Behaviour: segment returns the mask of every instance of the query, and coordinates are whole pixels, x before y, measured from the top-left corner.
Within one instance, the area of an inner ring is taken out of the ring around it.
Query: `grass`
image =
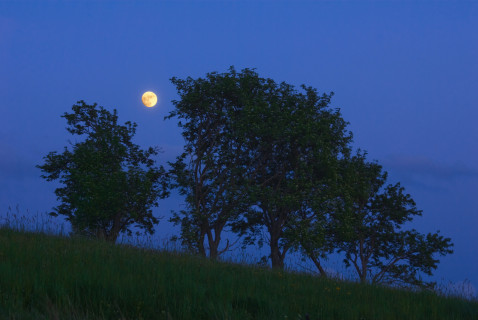
[[[137,248],[78,238],[74,238],[0,228],[0,319],[248,319],[478,319],[478,302],[437,295],[431,292],[414,292],[333,280],[327,280],[304,274],[278,272],[252,266],[212,261],[190,255]]]

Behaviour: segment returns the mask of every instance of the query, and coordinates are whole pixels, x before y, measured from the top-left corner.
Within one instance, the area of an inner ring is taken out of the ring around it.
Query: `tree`
[[[181,100],[173,102],[176,108],[164,119],[169,119],[176,116],[180,119],[186,119],[185,123],[180,121],[178,125],[184,129],[182,134],[186,142],[183,153],[172,163],[170,173],[175,182],[173,186],[179,189],[180,194],[186,196],[187,209],[179,212],[174,212],[171,221],[181,226],[181,243],[194,252],[215,259],[230,247],[229,241],[220,249],[222,231],[233,221],[237,220],[242,212],[248,209],[247,194],[243,188],[245,171],[260,164],[245,158],[241,140],[237,137],[242,125],[239,118],[243,108],[254,100],[258,77],[253,71],[246,69],[238,74],[232,66],[229,73],[219,74],[215,72],[207,74],[205,79],[193,79],[189,77],[184,80],[172,78],[172,82],[177,88]]]
[[[422,215],[422,211],[416,208],[416,204],[409,194],[404,194],[404,189],[399,183],[384,186],[387,178],[387,173],[382,171],[382,167],[375,162],[369,162],[365,161],[366,153],[359,152],[353,158],[343,160],[341,178],[342,188],[342,196],[337,202],[331,226],[339,252],[343,252],[345,256],[344,262],[347,267],[353,266],[356,271],[361,282],[366,282],[419,287],[425,287],[432,285],[421,279],[420,272],[432,276],[432,270],[437,268],[438,259],[433,256],[438,255],[452,254],[450,238],[445,238],[437,233],[423,235],[414,230],[401,230],[404,223],[412,221],[414,217]]]
[[[295,239],[293,249],[302,253],[304,259],[310,259],[316,267],[319,273],[323,277],[329,277],[321,261],[328,259],[326,258],[338,249],[339,235],[344,236],[349,235],[351,226],[349,222],[350,215],[347,215],[344,204],[350,194],[352,184],[357,190],[369,187],[365,185],[375,178],[379,180],[383,178],[380,174],[381,167],[369,163],[366,169],[359,172],[355,172],[356,168],[349,165],[353,160],[357,160],[360,156],[360,149],[359,154],[351,159],[347,154],[336,162],[333,174],[329,176],[327,182],[314,189],[310,197],[291,223],[291,227],[288,232],[291,233],[290,238]],[[352,182],[344,178],[356,173],[358,179]]]
[[[245,147],[250,155],[262,160],[263,165],[254,170],[247,187],[251,200],[259,210],[253,209],[246,212],[243,220],[235,224],[234,230],[241,235],[247,234],[246,240],[255,241],[267,241],[270,248],[270,256],[273,268],[283,268],[287,252],[297,244],[298,236],[294,231],[298,224],[300,215],[306,212],[304,204],[312,198],[320,196],[334,174],[336,164],[341,154],[348,154],[352,135],[346,129],[347,123],[343,119],[338,109],[333,110],[328,107],[333,93],[320,95],[311,87],[301,86],[304,92],[299,92],[291,85],[284,83],[276,84],[272,79],[266,79],[261,98],[257,103],[248,105],[242,121],[248,124],[248,130],[244,132]],[[267,238],[262,237],[262,228],[266,228]]]
[[[48,181],[59,180],[64,186],[56,189],[55,194],[62,203],[51,214],[55,216],[64,214],[71,223],[74,233],[95,237],[114,243],[121,232],[132,233],[130,228],[133,224],[151,234],[154,232],[153,225],[158,223],[158,219],[153,216],[152,207],[158,206],[158,197],[162,199],[169,195],[167,177],[163,167],[155,168],[152,156],[157,154],[159,150],[151,147],[144,150],[132,142],[137,125],[128,121],[123,125],[119,124],[116,109],[112,113],[96,104],[89,105],[80,100],[72,108],[74,113],[65,113],[62,117],[67,120],[67,132],[84,138],[83,142],[71,143],[71,150],[65,147],[63,153],[51,152],[44,158],[45,164],[36,166],[45,173],[41,176]]]

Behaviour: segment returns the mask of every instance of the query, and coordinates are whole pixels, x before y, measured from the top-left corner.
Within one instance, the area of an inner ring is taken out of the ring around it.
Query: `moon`
[[[142,100],[143,104],[147,107],[154,107],[157,103],[157,98],[156,94],[150,91],[146,91],[142,96]]]

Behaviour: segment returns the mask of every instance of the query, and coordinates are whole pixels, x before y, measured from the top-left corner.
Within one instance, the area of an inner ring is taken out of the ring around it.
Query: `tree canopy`
[[[422,215],[422,211],[417,209],[415,202],[399,183],[385,185],[387,178],[387,174],[377,162],[366,162],[366,154],[358,152],[355,156],[344,160],[342,164],[342,194],[332,218],[333,222],[330,226],[335,236],[335,244],[339,251],[345,254],[345,264],[354,268],[360,280],[364,282],[391,284],[405,286],[426,287],[432,285],[422,280],[421,273],[431,275],[439,262],[435,255],[444,255],[452,253],[450,238],[446,238],[436,233],[421,234],[414,229],[404,230],[404,224]]]
[[[172,78],[172,82],[177,88],[181,100],[173,101],[176,108],[165,119],[176,117],[185,121],[180,121],[178,125],[184,128],[182,134],[185,140],[184,152],[171,165],[171,176],[175,182],[173,186],[179,189],[181,194],[186,196],[187,209],[173,213],[172,221],[181,226],[181,239],[183,244],[192,251],[215,258],[230,247],[229,241],[220,249],[221,235],[225,228],[240,217],[241,213],[249,208],[247,193],[244,188],[246,172],[261,164],[246,157],[239,132],[246,126],[241,118],[246,106],[253,103],[261,91],[256,73],[246,69],[241,74],[232,69],[226,74],[210,73],[204,78],[193,79],[189,77],[184,80]]]
[[[158,198],[166,198],[169,194],[165,171],[163,167],[155,168],[152,156],[157,154],[159,149],[151,147],[144,150],[132,142],[137,125],[128,121],[123,125],[119,124],[116,109],[112,113],[96,104],[88,105],[83,100],[72,106],[73,113],[65,113],[62,117],[67,120],[67,132],[85,139],[81,142],[71,143],[71,148],[65,147],[63,153],[51,152],[44,157],[45,163],[37,166],[44,173],[42,177],[49,181],[58,180],[64,185],[54,191],[61,203],[51,215],[64,215],[71,222],[74,233],[95,237],[109,241],[115,242],[120,232],[131,233],[131,225],[134,224],[150,233],[154,232],[153,225],[158,223],[158,219],[152,215],[152,207],[158,206]]]
[[[265,226],[270,236],[271,259],[274,267],[283,267],[283,261],[289,245],[284,242],[283,232],[286,228],[290,219],[305,195],[307,187],[324,182],[339,154],[347,149],[352,136],[345,129],[347,123],[342,118],[338,110],[331,110],[328,106],[332,94],[319,96],[315,89],[303,86],[300,93],[291,85],[284,83],[278,84],[271,79],[262,78],[253,70],[245,69],[238,73],[232,66],[227,74],[209,73],[205,79],[172,79],[178,90],[181,100],[174,102],[176,109],[167,118],[175,116],[187,120],[178,124],[184,127],[183,135],[186,141],[185,151],[172,166],[177,185],[185,196],[189,209],[175,215],[173,221],[181,224],[183,242],[197,247],[199,252],[206,253],[203,244],[206,237],[213,257],[216,253],[221,232],[228,223],[238,234],[249,235],[248,239],[254,238],[260,226]],[[260,207],[261,213],[251,210],[253,206]],[[188,157],[189,163],[183,162]]]
[[[269,243],[271,260],[273,268],[283,268],[285,256],[296,241],[291,230],[295,227],[294,222],[302,211],[305,203],[315,197],[320,197],[335,171],[337,161],[344,154],[348,154],[352,135],[346,128],[348,124],[342,117],[339,109],[333,109],[329,106],[333,93],[319,95],[316,88],[301,86],[302,91],[297,90],[294,86],[284,83],[276,84],[272,79],[267,79],[268,90],[261,102],[250,106],[247,113],[248,130],[245,134],[248,152],[262,159],[263,165],[254,172],[254,177],[248,187],[258,210],[250,210],[244,215],[245,219],[236,225],[236,230],[240,230],[240,234],[248,234],[250,239],[258,238]],[[266,230],[266,240],[262,235],[261,228]]]

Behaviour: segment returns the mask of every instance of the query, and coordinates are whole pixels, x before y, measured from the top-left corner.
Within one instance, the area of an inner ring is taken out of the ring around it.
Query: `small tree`
[[[404,194],[404,188],[398,183],[384,187],[387,177],[387,173],[382,171],[382,167],[378,164],[365,161],[366,153],[359,154],[343,161],[341,178],[342,190],[342,195],[336,203],[335,211],[332,216],[331,229],[335,237],[334,241],[340,252],[345,254],[344,262],[347,267],[352,266],[356,271],[361,282],[381,283],[392,285],[423,287],[430,285],[421,279],[420,272],[432,276],[432,270],[437,268],[438,259],[433,256],[438,255],[452,254],[450,238],[445,238],[438,233],[423,235],[414,230],[401,231],[403,224],[422,214],[409,194]]]
[[[84,141],[72,144],[71,150],[65,147],[63,153],[51,152],[44,158],[45,164],[36,166],[46,173],[41,176],[48,181],[59,180],[64,186],[55,190],[58,199],[62,202],[51,215],[65,215],[72,225],[73,233],[94,237],[108,241],[115,242],[121,231],[130,234],[132,223],[151,234],[154,232],[153,225],[158,223],[158,219],[153,216],[151,208],[158,206],[158,197],[162,199],[169,195],[167,178],[163,167],[155,168],[152,156],[158,154],[158,149],[151,147],[145,150],[132,143],[132,138],[135,134],[137,125],[128,121],[123,125],[118,124],[117,111],[109,112],[96,104],[88,105],[82,100],[72,107],[74,113],[65,113],[62,117],[67,120],[67,131],[73,135],[84,137]]]

